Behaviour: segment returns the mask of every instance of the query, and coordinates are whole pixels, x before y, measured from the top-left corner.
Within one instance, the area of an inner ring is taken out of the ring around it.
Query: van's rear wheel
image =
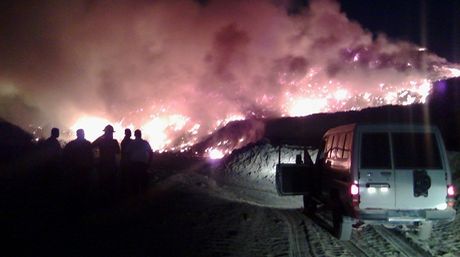
[[[343,216],[341,209],[336,207],[333,211],[333,230],[334,236],[335,236],[340,240],[350,240],[352,232],[352,229],[353,219],[347,216]]]
[[[424,221],[419,225],[418,230],[417,237],[422,240],[426,240],[430,238],[431,237],[432,227],[433,225],[431,221]]]

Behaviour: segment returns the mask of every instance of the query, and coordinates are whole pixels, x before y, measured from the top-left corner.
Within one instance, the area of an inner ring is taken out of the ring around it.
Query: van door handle
[[[372,187],[379,188],[390,188],[390,184],[388,183],[366,183],[366,188]]]
[[[385,177],[390,177],[391,176],[391,172],[387,171],[383,171],[385,172],[380,172],[381,175]]]

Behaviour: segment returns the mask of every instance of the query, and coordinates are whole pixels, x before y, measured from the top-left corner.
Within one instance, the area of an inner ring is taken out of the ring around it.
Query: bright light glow
[[[344,89],[341,89],[337,90],[334,94],[334,98],[338,101],[342,101],[348,98],[348,91]]]
[[[381,187],[380,190],[380,192],[385,193],[386,193],[390,190],[389,189],[388,187]]]
[[[354,63],[355,62],[359,61],[359,56],[360,58],[359,54],[356,54],[353,59]]]
[[[96,139],[100,136],[104,134],[103,129],[109,124],[113,126],[115,131],[114,138],[119,138],[119,135],[123,135],[123,128],[119,122],[115,123],[111,122],[104,118],[93,116],[83,116],[77,120],[71,128],[72,131],[75,135],[77,129],[83,129],[85,132],[85,138],[90,141],[94,141]]]
[[[451,72],[451,76],[456,77],[460,77],[460,69],[454,68],[446,68]]]
[[[318,113],[323,111],[326,108],[327,104],[327,100],[318,98],[319,99],[305,98],[299,98],[301,99],[294,100],[287,113],[291,116],[306,116],[314,113]]]
[[[359,188],[356,184],[352,184],[351,187],[351,194],[354,195],[358,195],[359,193]]]
[[[391,92],[387,93],[384,97],[386,103],[388,104],[392,104],[396,102],[397,97],[397,93],[395,92]]]
[[[144,137],[148,140],[153,150],[163,150],[173,141],[168,134],[182,130],[187,123],[190,118],[180,115],[169,115],[171,116],[156,117],[141,126],[141,129],[143,132]],[[199,127],[194,126],[197,130]]]
[[[440,203],[442,204],[438,204],[436,207],[436,209],[441,210],[445,210],[447,207],[448,206],[447,203]]]
[[[449,185],[447,191],[448,196],[454,196],[455,194],[455,189],[453,185]]]
[[[373,194],[376,193],[376,188],[374,187],[369,187],[368,189],[367,187],[367,191],[369,194]]]
[[[233,121],[244,120],[245,118],[245,116],[240,114],[233,114],[228,116],[227,116],[225,120],[227,123]]]
[[[210,149],[208,152],[209,158],[214,160],[223,158],[225,156],[223,152],[217,149]]]
[[[432,88],[432,85],[430,81],[428,80],[423,80],[421,85],[420,86],[417,91],[418,95],[419,93],[421,97],[421,101],[423,104],[426,100],[426,99],[430,93]]]
[[[229,122],[236,121],[244,120],[245,118],[246,117],[240,114],[230,114],[232,115],[227,115],[227,117],[226,118],[221,120],[217,120],[216,125],[216,129],[220,127],[222,127],[228,124]]]
[[[193,126],[188,132],[194,135],[197,135],[200,128],[200,124],[196,123],[198,124],[193,125]]]

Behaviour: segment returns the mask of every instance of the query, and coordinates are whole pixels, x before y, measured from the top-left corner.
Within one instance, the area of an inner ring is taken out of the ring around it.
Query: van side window
[[[347,132],[344,144],[343,157],[345,159],[346,159],[350,158],[351,146],[352,138],[352,134]]]
[[[392,133],[392,140],[394,155],[395,169],[442,169],[442,164],[436,138],[434,133]]]
[[[338,147],[339,135],[334,135],[333,138],[334,138],[333,140],[331,156],[331,159],[336,159],[337,157]]]
[[[326,148],[327,158],[331,158],[332,154],[332,150],[333,146],[334,136],[328,136],[327,139]]]
[[[361,168],[368,169],[372,168],[375,169],[391,169],[391,158],[390,151],[389,138],[388,133],[362,133],[361,150]]]
[[[336,146],[337,152],[336,157],[339,159],[343,158],[343,151],[345,139],[345,134],[340,134],[339,136],[339,140],[338,138]]]

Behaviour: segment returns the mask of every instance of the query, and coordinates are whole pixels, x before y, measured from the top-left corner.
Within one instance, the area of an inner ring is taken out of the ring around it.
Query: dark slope
[[[16,160],[22,157],[31,151],[33,147],[32,139],[33,139],[32,135],[26,132],[17,126],[10,123],[0,118],[0,166],[5,164],[11,161]]]

